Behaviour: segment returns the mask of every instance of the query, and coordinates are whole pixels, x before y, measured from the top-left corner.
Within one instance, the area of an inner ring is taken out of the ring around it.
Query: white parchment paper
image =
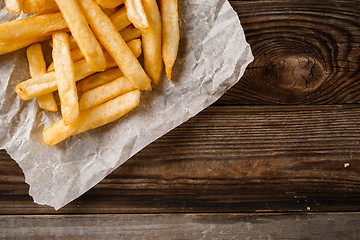
[[[35,99],[24,102],[14,92],[15,86],[20,82],[29,78],[28,68],[25,50],[20,50],[0,57],[0,148],[5,149],[23,170],[26,181],[30,186],[29,193],[36,203],[49,205],[58,209],[80,196],[104,178],[128,159],[147,145],[197,114],[215,101],[241,78],[247,66],[253,59],[250,47],[247,43],[237,15],[227,0],[178,0],[181,31],[181,42],[177,61],[173,70],[173,82],[164,78],[151,92],[142,92],[140,105],[132,112],[116,122],[71,138],[53,147],[46,147],[42,141],[42,131],[60,118],[60,114],[40,110]],[[7,13],[2,0],[0,2],[0,22],[11,20],[18,16]]]

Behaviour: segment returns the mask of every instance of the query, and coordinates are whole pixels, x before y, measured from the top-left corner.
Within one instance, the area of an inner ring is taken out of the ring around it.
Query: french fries
[[[79,114],[78,97],[75,82],[75,76],[74,65],[71,59],[67,33],[63,32],[57,32],[53,34],[53,45],[54,43],[53,52],[54,65],[55,69],[56,81],[60,99],[61,105],[61,110],[65,125],[73,124],[76,121]]]
[[[106,62],[102,51],[100,46],[92,32],[86,20],[84,15],[81,10],[79,5],[76,0],[55,0],[61,11],[68,26],[82,53],[89,65],[92,70],[97,71],[104,71],[106,66]]]
[[[131,23],[127,17],[127,11],[125,7],[123,7],[109,17],[116,29],[119,31],[123,29],[124,29],[131,24]]]
[[[178,50],[180,36],[179,32],[178,13],[178,9],[177,0],[160,0],[161,5],[162,25],[162,35],[163,33],[162,42],[162,53],[163,59],[165,66],[166,75],[168,79],[171,79],[172,69],[176,59]]]
[[[0,54],[7,53],[27,46],[39,41],[50,38],[54,31],[63,30],[67,29],[67,25],[60,12],[53,14],[48,14],[36,16],[31,17],[27,19],[20,19],[0,24]]]
[[[46,73],[46,64],[43,55],[42,49],[40,44],[38,43],[31,45],[26,51],[29,64],[29,69],[31,77],[35,77],[40,76]],[[45,110],[56,112],[57,110],[57,105],[52,92],[42,96],[37,97],[39,107]]]
[[[141,90],[151,91],[151,81],[138,61],[124,41],[120,34],[116,29],[109,18],[102,12],[100,8],[96,3],[91,0],[79,0],[80,5],[87,19],[95,34],[105,48],[113,58],[116,63],[123,73],[132,83],[135,87]]]
[[[50,147],[64,140],[69,137],[114,121],[129,112],[139,104],[140,98],[140,90],[152,91],[151,82],[156,84],[160,81],[164,61],[167,78],[171,78],[172,69],[176,59],[179,42],[179,32],[177,0],[5,0],[5,4],[9,12],[18,13],[38,13],[32,17],[0,24],[0,55],[31,45],[27,50],[27,54],[31,78],[18,84],[14,90],[22,100],[37,98],[40,108],[51,111],[57,111],[57,104],[52,93],[58,89],[61,108],[62,119],[43,131],[43,142]],[[48,66],[47,73],[43,54],[39,41],[49,40],[52,49],[53,62]],[[144,68],[137,59],[141,54],[144,50]],[[123,2],[125,6],[119,7]],[[78,92],[81,97],[79,101]],[[142,41],[137,38],[142,37]]]
[[[72,125],[66,126],[62,119],[54,124],[43,131],[43,140],[46,145],[51,146],[56,144],[69,137],[73,135],[79,134],[88,130],[93,129],[106,124],[114,121],[118,119],[129,112],[133,109],[139,104],[140,98],[140,90],[135,90],[120,96],[114,99],[100,105],[96,107],[86,110],[80,113],[79,117],[77,122]]]
[[[105,8],[111,9],[115,8],[125,2],[123,1],[125,0],[95,0],[96,3],[101,6]]]
[[[29,79],[20,83],[16,86],[15,91],[21,99],[25,100],[29,100],[33,98],[47,94],[57,90],[56,79],[56,75],[54,71],[45,74],[39,77]],[[78,81],[96,72],[89,67],[86,60],[82,60],[74,63],[75,77],[75,81]],[[128,45],[131,50],[132,50],[134,55],[138,57],[141,53],[141,47],[140,40],[138,39],[129,42]],[[106,68],[112,68],[116,66],[116,64],[112,58],[108,53],[104,54],[106,61]]]
[[[35,13],[42,13],[40,14],[49,13],[54,13],[59,11],[58,7],[55,1],[56,0],[20,0],[21,2],[21,7],[24,13],[28,14]]]
[[[129,81],[126,77],[120,77],[115,80],[111,82],[88,91],[83,94],[79,102],[79,106],[80,110],[81,111],[94,107],[103,103],[118,96],[133,90],[135,90],[135,88]]]
[[[127,16],[131,23],[133,23],[136,28],[140,29],[143,33],[147,33],[149,28],[149,25],[146,13],[145,12],[142,2],[142,0],[125,0],[125,4],[127,11]]]
[[[119,77],[123,76],[123,75],[120,69],[116,67],[117,68],[111,68],[103,72],[99,72],[89,76],[80,81],[77,85],[77,90],[82,93],[98,87],[112,81]]]
[[[5,4],[8,12],[13,13],[20,14],[21,12],[20,0],[5,0]]]
[[[154,83],[156,84],[160,81],[162,73],[162,59],[161,38],[161,34],[162,30],[161,25],[161,18],[159,10],[157,5],[156,0],[143,0],[144,8],[146,13],[148,17],[149,25],[149,29],[147,33],[142,34],[143,45],[144,59],[144,67],[146,72]]]
[[[124,41],[128,42],[137,38],[141,36],[141,32],[137,29],[133,27],[128,27],[128,28],[122,30],[120,33],[124,40]],[[71,49],[71,45],[70,48],[72,51],[71,52],[71,57],[74,63],[75,62],[82,60],[84,58],[81,52],[78,48],[75,48]],[[47,71],[49,72],[54,70],[53,63],[51,63],[48,68]],[[72,38],[69,38],[69,42],[70,40]],[[70,41],[69,44],[70,45]]]

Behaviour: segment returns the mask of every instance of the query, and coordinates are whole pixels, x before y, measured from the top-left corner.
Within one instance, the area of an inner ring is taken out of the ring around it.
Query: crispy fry
[[[137,29],[133,27],[128,27],[128,28],[121,30],[120,33],[123,37],[123,38],[127,43],[141,36],[141,32]],[[71,46],[70,46],[71,52],[71,57],[74,63],[75,62],[82,60],[84,58],[81,52],[78,48],[72,49],[71,50]],[[48,68],[47,71],[49,72],[54,70],[53,63],[51,63]],[[71,38],[69,37],[69,39],[73,39]],[[70,43],[68,44],[70,45]]]
[[[100,41],[108,52],[113,58],[123,73],[132,83],[136,87],[142,90],[151,90],[151,81],[140,64],[137,59],[134,55],[112,23],[108,17],[102,12],[100,8],[96,3],[91,0],[79,0],[79,2],[87,19],[95,34]]]
[[[41,45],[38,43],[30,46],[27,50],[27,56],[29,64],[29,68],[31,77],[36,77],[42,75],[46,73],[46,64],[44,59],[42,50]],[[48,94],[44,95],[37,98],[38,103],[40,108],[50,111],[56,112],[57,110],[57,105],[52,92]]]
[[[118,119],[129,112],[133,109],[139,104],[140,98],[140,90],[134,90],[136,91],[129,92],[107,102],[93,108],[84,111],[79,114],[78,121],[72,125],[66,126],[63,119],[59,121],[43,131],[43,140],[45,144],[49,146],[54,145],[70,136],[74,135],[79,134],[88,130],[93,129],[106,124],[114,121]]]
[[[118,96],[136,89],[130,82],[126,77],[119,77],[113,81],[104,85],[98,87],[89,91],[85,92],[82,96],[79,102],[79,107],[81,112],[82,111],[94,107],[114,98]]]
[[[15,91],[21,99],[25,100],[29,100],[35,97],[41,96],[46,94],[57,90],[56,80],[56,76],[54,71],[45,74],[39,77],[29,79],[20,83],[16,86]],[[75,75],[75,80],[78,81],[94,73],[95,73],[89,66],[85,60],[81,60],[81,61],[74,63]],[[139,56],[141,53],[141,47],[140,40],[139,39],[131,41],[128,45],[135,55]],[[106,69],[111,68],[117,66],[112,57],[107,53],[104,54],[106,61]]]
[[[25,47],[30,45],[34,43],[41,42],[50,38],[50,36],[46,36],[41,38],[36,38],[24,40],[22,40],[15,42],[8,42],[4,43],[0,42],[0,55],[1,55],[17,50]]]
[[[76,0],[55,0],[59,7],[61,12],[63,15],[65,20],[68,25],[71,32],[86,60],[91,68],[95,71],[104,71],[106,66],[105,58],[104,57],[103,52],[97,40],[92,32],[80,7]]]
[[[56,0],[21,0],[21,7],[24,13],[28,14],[35,13],[54,13],[59,11],[58,7],[55,1]]]
[[[120,31],[130,25],[131,23],[127,17],[127,14],[126,7],[123,7],[109,17],[115,27],[118,31]]]
[[[27,19],[21,19],[7,22],[0,24],[0,53],[9,52],[8,49],[11,48],[11,50],[16,50],[31,44],[37,41],[51,36],[54,31],[63,30],[67,28],[67,25],[60,12],[54,14],[48,14],[36,16],[31,17]],[[8,43],[12,47],[7,48]]]
[[[80,120],[78,120],[73,123],[69,125],[65,125],[64,120],[62,119],[60,120],[44,130],[42,136],[43,134],[43,141],[47,146],[51,146],[56,144],[64,140],[69,137],[76,131],[79,121]]]
[[[141,32],[137,29],[132,26],[128,27],[120,31],[120,33],[125,42],[128,42],[135,39],[140,37],[141,36]]]
[[[94,74],[85,78],[78,83],[77,87],[79,92],[84,92],[92,89],[107,83],[119,77],[123,76],[123,75],[120,69],[116,68],[112,69],[109,69],[106,71]],[[136,57],[139,57],[141,54],[141,43],[140,39],[136,39],[131,41],[127,43],[130,48]]]
[[[78,47],[77,49],[71,50],[70,54],[71,56],[71,58],[73,62],[77,62],[85,58],[84,57],[82,54],[81,50]],[[53,62],[48,66],[47,71],[47,72],[54,71],[54,64]],[[70,43],[69,46],[70,48]]]
[[[21,12],[20,0],[5,0],[5,4],[8,12],[13,13],[20,14]]]
[[[105,8],[99,5],[100,6],[102,11],[108,16],[110,16],[116,12],[117,12],[118,8]]]
[[[124,4],[124,0],[95,0],[96,3],[101,6],[105,8],[111,9],[116,7],[122,4],[123,2]]]
[[[146,72],[154,83],[155,85],[160,81],[162,73],[162,59],[161,38],[161,34],[162,30],[161,25],[161,18],[159,10],[157,5],[156,0],[143,0],[144,8],[148,18],[149,26],[149,31],[142,34],[143,45],[144,57],[144,68]]]
[[[74,65],[71,59],[67,33],[63,32],[58,32],[53,34],[53,43],[54,45],[53,50],[54,68],[55,66],[56,81],[58,89],[61,105],[61,110],[65,125],[68,125],[76,121],[79,114],[78,97],[75,82],[75,76]]]
[[[162,32],[163,36],[162,41],[162,53],[165,66],[166,75],[168,79],[172,79],[171,78],[172,69],[177,57],[180,36],[179,33],[178,10],[177,0],[160,0],[161,4],[162,26]]]
[[[98,87],[114,80],[119,77],[123,76],[123,75],[120,69],[116,67],[117,68],[111,68],[103,72],[96,73],[87,77],[82,80],[77,84],[77,88],[78,92],[85,92]]]
[[[149,23],[142,2],[142,0],[126,0],[124,1],[126,8],[127,12],[127,16],[130,21],[136,28],[140,29],[143,33],[147,33],[149,28]]]

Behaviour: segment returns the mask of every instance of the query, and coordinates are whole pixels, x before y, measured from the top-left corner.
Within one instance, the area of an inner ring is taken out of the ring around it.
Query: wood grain
[[[0,217],[0,239],[64,239],[68,240],[77,239],[134,239],[189,239],[214,239],[314,239],[339,239],[356,240],[360,234],[360,219],[358,214],[303,214],[299,215],[287,214],[170,214],[149,215],[142,214],[138,215],[78,215],[40,216],[6,216]]]
[[[252,48],[255,60],[248,68],[243,78],[217,102],[218,105],[241,104],[333,104],[360,103],[360,1],[348,0],[335,1],[331,0],[314,1],[304,0],[285,0],[275,1],[261,0],[259,1],[231,1],[232,5],[238,14],[245,32],[246,37]]]
[[[59,211],[58,213],[150,213],[173,212],[269,212],[306,211],[360,211],[360,105],[338,106],[225,106],[211,107],[148,146],[84,195]],[[55,213],[51,208],[39,206],[33,203],[28,195],[28,188],[16,163],[3,152],[0,156],[0,214],[26,214]]]

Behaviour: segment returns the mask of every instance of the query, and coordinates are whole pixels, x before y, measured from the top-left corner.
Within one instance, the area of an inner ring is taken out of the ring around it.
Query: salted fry
[[[137,29],[133,27],[128,27],[128,28],[122,30],[120,33],[124,40],[125,41],[126,41],[129,46],[129,44],[131,45],[130,41],[131,41],[141,36],[141,32]],[[81,52],[78,48],[72,49],[71,50],[71,46],[70,46],[71,52],[71,57],[74,63],[75,62],[82,60],[84,58]],[[49,72],[54,70],[53,63],[51,63],[48,68],[47,71]],[[73,38],[69,37],[69,40]],[[136,46],[135,49],[138,49]],[[70,45],[70,41],[69,44]]]
[[[79,114],[78,97],[75,82],[75,76],[74,65],[71,59],[67,33],[63,32],[58,32],[53,34],[53,55],[57,86],[59,94],[61,105],[61,110],[65,125],[68,125],[76,121]]]
[[[43,131],[43,140],[45,144],[49,146],[54,145],[70,136],[74,135],[79,134],[88,130],[93,129],[106,124],[114,121],[118,119],[129,112],[133,109],[139,104],[140,98],[140,90],[134,90],[136,91],[129,92],[107,102],[93,108],[84,111],[79,113],[78,121],[72,125],[66,126],[63,119],[59,121]]]
[[[130,25],[131,23],[127,17],[127,14],[126,7],[123,7],[109,17],[111,21],[117,30],[120,31]]]
[[[67,29],[67,25],[60,12],[54,14],[48,14],[36,16],[31,17],[27,19],[20,19],[0,24],[0,53],[8,52],[7,45],[11,44],[11,51],[16,50],[21,48],[27,46],[26,44],[30,45],[40,39],[43,39],[50,36],[55,31]],[[21,44],[17,45],[18,42],[21,42]]]
[[[38,42],[37,44],[31,45],[26,51],[29,64],[29,68],[31,77],[35,77],[40,76],[46,73],[46,64],[44,59],[42,50],[41,46]],[[56,112],[57,110],[57,105],[52,92],[48,94],[44,95],[37,98],[38,103],[40,108],[50,111]]]
[[[78,47],[77,49],[71,50],[70,54],[71,56],[71,58],[73,62],[77,62],[85,58],[84,57],[82,54],[81,50]],[[47,71],[47,72],[54,71],[54,64],[53,62],[48,66]],[[70,43],[69,46],[70,48]]]
[[[113,81],[104,85],[98,87],[89,91],[85,92],[82,96],[79,102],[79,107],[80,111],[86,110],[87,109],[92,108],[105,102],[123,94],[131,91],[136,89],[130,82],[126,77],[119,77]]]
[[[15,42],[11,42],[1,43],[0,41],[0,55],[2,55],[25,47],[30,45],[34,43],[41,42],[46,40],[49,39],[50,36],[45,36],[45,37],[30,39],[26,40],[22,40]]]
[[[178,48],[179,44],[180,37],[179,32],[178,13],[178,9],[177,0],[160,0],[161,4],[162,28],[162,32],[163,36],[162,41],[162,51],[163,59],[165,66],[166,75],[168,79],[171,79],[171,75],[173,66],[177,57]]]
[[[120,31],[120,33],[125,42],[128,42],[137,38],[141,37],[141,32],[137,29],[131,26],[129,27],[128,27]]]
[[[127,17],[131,23],[133,23],[134,26],[139,29],[144,33],[148,32],[149,26],[148,20],[142,2],[142,0],[126,0],[124,1],[127,12]]]
[[[76,0],[55,0],[59,7],[61,12],[62,13],[67,24],[83,55],[91,68],[95,71],[104,71],[106,66],[106,62],[103,53],[99,44],[97,40],[89,27],[85,17],[81,10],[80,6]]]
[[[29,79],[20,83],[16,86],[15,91],[19,96],[22,100],[28,100],[57,90],[56,80],[56,76],[54,71],[45,74],[39,77]],[[75,75],[75,80],[78,81],[96,72],[89,67],[85,59],[81,61],[74,63]],[[141,53],[141,43],[139,39],[128,42],[128,47],[132,50],[134,55],[138,57]],[[104,53],[106,61],[106,68],[108,69],[117,66],[113,59],[108,53]]]
[[[144,59],[144,68],[146,72],[153,82],[156,84],[160,81],[162,73],[162,59],[161,38],[161,34],[162,30],[161,25],[161,19],[160,12],[157,5],[156,0],[143,0],[144,8],[148,18],[149,24],[149,31],[142,34],[143,45]]]
[[[87,19],[95,34],[100,41],[108,52],[113,58],[116,63],[123,73],[132,83],[135,87],[141,90],[151,90],[151,81],[129,47],[127,46],[125,42],[108,17],[102,12],[100,8],[96,3],[91,0],[79,0],[79,3]]]
[[[5,0],[5,5],[7,9],[8,12],[13,13],[20,14],[21,12],[20,0]]]
[[[110,9],[115,8],[125,2],[123,1],[125,0],[95,0],[96,3],[101,6],[105,8],[109,8]]]
[[[21,0],[21,7],[24,13],[28,14],[35,13],[54,13],[59,11],[58,7],[55,1],[56,0]]]
[[[51,146],[56,144],[64,140],[72,135],[76,130],[79,122],[78,120],[71,124],[65,126],[64,119],[61,119],[61,120],[55,123],[49,127],[44,130],[42,136],[43,134],[43,141],[47,146]]]
[[[117,68],[112,68],[107,70],[103,72],[96,73],[87,77],[80,81],[77,85],[77,90],[82,93],[98,87],[114,80],[119,77],[123,76],[123,75],[120,69],[116,67]]]

